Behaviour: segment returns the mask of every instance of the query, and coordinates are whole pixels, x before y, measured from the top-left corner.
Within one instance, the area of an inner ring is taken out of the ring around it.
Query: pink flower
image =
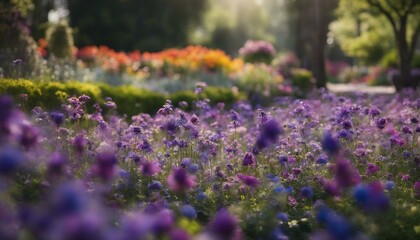
[[[336,163],[334,171],[335,173],[335,177],[334,179],[341,188],[345,188],[350,187],[356,185],[361,181],[361,177],[359,173],[356,168],[352,165],[350,161],[345,159],[338,159]]]
[[[410,179],[410,175],[408,174],[402,174],[401,176],[401,180],[404,181],[408,181]]]
[[[367,164],[366,175],[369,175],[374,173],[378,171],[380,169],[377,167],[378,166],[372,163],[369,163]]]
[[[246,186],[253,188],[254,188],[258,187],[259,183],[259,180],[255,177],[242,174],[238,174],[237,176],[240,181]]]
[[[197,185],[196,178],[197,177],[188,174],[184,169],[180,168],[174,168],[168,178],[167,177],[167,182],[172,190],[175,192],[179,192],[191,189]]]
[[[161,167],[160,166],[157,162],[153,161],[149,161],[145,160],[141,162],[140,166],[140,170],[143,175],[152,176],[153,176],[160,172],[161,171]]]

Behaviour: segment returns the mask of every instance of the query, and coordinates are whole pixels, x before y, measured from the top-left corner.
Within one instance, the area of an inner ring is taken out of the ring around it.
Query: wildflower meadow
[[[0,240],[420,240],[420,0],[78,0],[0,0]]]
[[[15,102],[8,95],[0,98],[1,148],[0,152],[1,198],[1,239],[307,239],[416,239],[419,235],[420,160],[419,143],[419,123],[420,99],[400,96],[372,98],[362,94],[349,97],[337,96],[327,92],[320,92],[317,99],[295,100],[287,97],[279,98],[269,108],[254,108],[246,102],[240,102],[227,109],[222,102],[213,105],[205,98],[194,102],[191,111],[185,111],[186,102],[175,106],[169,100],[154,114],[139,113],[129,119],[116,114],[117,105],[110,98],[103,104],[93,103],[87,95],[71,97],[60,109],[50,111],[36,107],[28,114],[19,109],[26,99]],[[88,113],[87,105],[93,105],[95,110]]]

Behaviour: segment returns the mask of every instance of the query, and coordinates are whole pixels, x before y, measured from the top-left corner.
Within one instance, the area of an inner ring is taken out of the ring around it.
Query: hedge
[[[42,107],[48,110],[61,109],[61,105],[66,102],[67,98],[73,96],[87,95],[91,97],[89,108],[96,102],[100,103],[104,103],[106,97],[111,97],[117,105],[117,110],[119,114],[125,114],[129,116],[135,115],[139,113],[145,113],[154,114],[165,103],[166,99],[171,99],[175,106],[182,101],[186,101],[190,105],[199,98],[191,91],[182,91],[174,93],[168,95],[134,87],[129,85],[116,87],[105,84],[83,83],[74,81],[65,83],[55,82],[32,81],[23,79],[0,79],[0,95],[6,94],[11,95],[28,110],[38,106]],[[209,98],[212,104],[223,102],[228,105],[245,98],[243,94],[233,92],[230,88],[214,87],[208,87],[198,96],[201,98]],[[28,100],[24,102],[20,99],[20,94],[27,94]]]

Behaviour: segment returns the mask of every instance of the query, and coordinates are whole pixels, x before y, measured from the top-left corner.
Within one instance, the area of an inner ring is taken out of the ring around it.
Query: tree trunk
[[[408,16],[404,15],[400,17],[400,30],[395,32],[397,41],[400,65],[399,68],[400,72],[399,76],[394,79],[393,80],[397,91],[407,88],[417,88],[417,79],[411,76],[411,58],[408,44],[407,39],[407,17]]]
[[[313,52],[314,56],[312,65],[313,65],[314,76],[316,80],[316,84],[317,88],[325,88],[326,86],[325,56],[324,52],[325,44],[325,17],[321,11],[325,8],[325,2],[321,0],[315,0],[315,21],[316,21],[314,34],[314,38],[315,42]]]

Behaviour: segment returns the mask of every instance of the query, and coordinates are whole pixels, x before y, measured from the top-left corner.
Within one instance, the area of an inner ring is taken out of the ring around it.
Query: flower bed
[[[120,106],[110,98],[90,111],[86,107],[94,104],[93,98],[84,95],[67,98],[62,108],[50,113],[36,107],[28,116],[14,106],[11,97],[0,97],[0,176],[2,180],[0,196],[0,236],[4,239],[28,238],[33,239],[189,239],[196,235],[200,239],[365,239],[415,239],[419,236],[420,158],[419,121],[420,99],[387,96],[371,98],[364,95],[346,98],[324,93],[317,99],[298,101],[282,98],[272,104],[272,108],[256,110],[246,103],[239,103],[229,110],[221,102],[213,107],[204,99],[196,101],[191,112],[184,111],[186,104],[180,101],[179,108],[168,101],[152,116],[141,112],[128,120],[114,113]]]

